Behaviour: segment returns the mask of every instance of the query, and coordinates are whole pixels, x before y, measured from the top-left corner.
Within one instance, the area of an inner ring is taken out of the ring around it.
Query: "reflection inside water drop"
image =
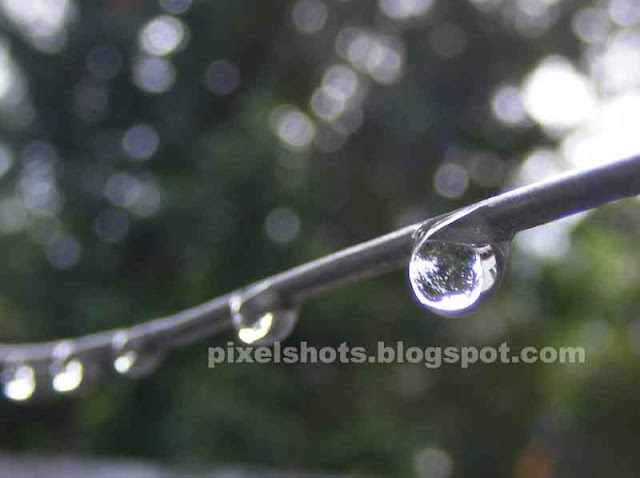
[[[468,310],[478,303],[481,297],[498,283],[504,269],[504,265],[509,247],[504,243],[493,245],[479,245],[432,241],[427,235],[419,241],[413,252],[409,266],[409,277],[414,294],[421,304],[443,315],[453,315]]]
[[[428,241],[415,251],[410,264],[409,273],[414,292],[419,301],[424,305],[445,311],[456,311],[466,309],[475,303],[483,290],[483,270],[481,260],[474,246],[461,244],[432,242]]]
[[[81,361],[77,359],[72,359],[52,365],[52,386],[55,391],[62,393],[70,392],[76,390],[82,383],[84,371],[84,367]]]
[[[121,330],[116,332],[112,338],[113,358],[113,367],[117,373],[133,378],[138,378],[146,376],[156,370],[164,357],[164,355],[158,347],[153,347],[149,344],[145,347],[141,344],[134,345],[128,332],[124,330]]]
[[[130,350],[125,352],[121,353],[115,358],[114,363],[114,368],[118,373],[123,374],[127,374],[131,370],[135,363],[137,358],[137,354],[134,350]]]
[[[230,306],[233,324],[236,330],[238,339],[246,344],[255,345],[267,345],[284,340],[291,332],[297,321],[298,313],[296,309],[292,308],[278,308],[265,312],[250,306],[246,306],[241,296],[237,295],[230,299]]]
[[[10,365],[3,373],[3,394],[8,398],[15,401],[24,401],[29,399],[35,391],[36,386],[35,373],[32,366],[24,364],[18,365]]]
[[[66,393],[74,391],[79,388],[82,383],[84,376],[84,364],[77,358],[72,358],[73,346],[69,341],[64,341],[57,344],[52,353],[53,361],[50,367],[50,371],[52,379],[52,388],[57,392],[62,393]]]

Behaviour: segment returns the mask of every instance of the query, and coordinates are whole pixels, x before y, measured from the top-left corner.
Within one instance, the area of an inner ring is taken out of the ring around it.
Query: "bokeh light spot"
[[[206,70],[204,77],[204,83],[206,88],[211,92],[218,95],[224,95],[232,93],[238,88],[240,81],[240,72],[238,67],[231,61],[222,59],[223,60],[217,60],[211,63]]]
[[[434,0],[379,0],[379,7],[382,12],[390,18],[397,20],[404,20],[413,17],[425,14],[430,8]]]
[[[292,12],[292,19],[295,26],[303,33],[312,34],[319,32],[326,24],[328,17],[328,9],[325,3],[321,0],[298,0],[294,6]]]
[[[67,235],[61,235],[54,241],[47,245],[46,252],[50,263],[56,268],[63,270],[67,270],[72,268],[79,262],[81,254],[81,248],[79,243],[74,237]]]
[[[134,66],[133,73],[133,77],[134,81],[139,88],[147,93],[158,94],[168,91],[173,85],[175,81],[176,75],[175,69],[171,63],[165,59],[159,58],[150,58],[144,57],[137,60]]]
[[[609,31],[609,19],[606,11],[594,8],[585,8],[578,11],[574,16],[572,24],[573,30],[577,37],[587,43],[599,43],[603,42],[607,39]]]
[[[415,468],[417,476],[421,478],[446,478],[450,476],[453,470],[453,461],[449,453],[439,448],[426,448],[418,453],[415,458]]]
[[[167,15],[162,15],[153,19],[146,24],[141,31],[139,40],[141,48],[150,55],[163,56],[173,53],[176,49],[182,45],[185,39],[186,31],[186,26],[177,18]]]
[[[265,229],[268,236],[274,242],[282,244],[291,242],[298,236],[300,229],[300,221],[297,214],[292,210],[288,208],[277,208],[269,213],[265,221]]]
[[[127,235],[129,228],[129,216],[125,211],[113,209],[103,209],[97,216],[94,223],[94,229],[99,238],[106,242],[114,243],[123,240]]]
[[[184,13],[190,8],[192,4],[192,0],[159,0],[159,4],[162,9],[168,13],[172,14],[177,15]]]
[[[148,159],[156,153],[159,143],[159,136],[156,130],[150,125],[141,123],[133,126],[126,130],[122,140],[122,144],[125,151],[130,158],[134,160],[144,160]]]
[[[567,129],[575,127],[585,120],[592,112],[596,105],[596,96],[591,82],[574,68],[568,61],[558,57],[546,58],[528,77],[523,87],[523,102],[526,110],[532,118],[543,126],[553,129]]]
[[[286,147],[293,149],[303,149],[309,146],[315,136],[315,127],[313,121],[306,114],[294,107],[287,105],[280,105],[273,110],[270,118],[272,127],[277,136]]]
[[[494,116],[502,123],[506,125],[511,126],[522,124],[527,118],[521,99],[520,91],[518,87],[511,85],[501,85],[494,93],[491,100],[491,105]]]
[[[438,169],[434,177],[434,184],[436,192],[441,196],[452,199],[461,197],[467,189],[469,180],[468,172],[460,165],[453,163],[444,163]]]

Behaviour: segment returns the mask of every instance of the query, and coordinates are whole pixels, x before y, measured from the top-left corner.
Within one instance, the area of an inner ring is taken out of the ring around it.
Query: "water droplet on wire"
[[[25,401],[32,397],[36,388],[35,372],[33,366],[23,363],[18,363],[14,364],[7,364],[2,374],[2,383],[4,396],[14,401]]]
[[[113,354],[113,367],[119,374],[134,378],[146,376],[155,371],[158,366],[163,359],[163,355],[160,350],[149,346],[135,345],[131,342],[129,334],[125,331],[117,331],[112,338]]]
[[[257,307],[250,303],[245,301],[239,294],[231,298],[230,304],[232,319],[239,340],[246,344],[255,345],[267,345],[284,340],[292,331],[297,321],[298,311],[294,308],[288,308],[280,307],[267,310]]]
[[[486,245],[454,243],[431,240],[429,231],[419,239],[412,254],[409,266],[409,278],[415,296],[422,305],[441,315],[448,316],[455,316],[472,308],[479,303],[482,297],[498,284],[503,274],[510,247],[508,243]]]
[[[82,383],[84,378],[84,366],[81,360],[73,357],[73,347],[71,343],[65,341],[58,344],[54,349],[52,354],[53,361],[50,367],[50,371],[52,379],[52,387],[56,392],[63,393],[67,393],[72,392],[78,389]]]

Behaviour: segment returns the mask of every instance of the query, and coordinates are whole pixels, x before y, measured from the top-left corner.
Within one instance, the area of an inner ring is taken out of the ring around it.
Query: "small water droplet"
[[[297,321],[298,313],[297,309],[278,307],[270,310],[266,310],[257,304],[249,302],[238,294],[231,298],[229,303],[231,311],[232,319],[239,340],[246,344],[255,345],[267,345],[284,340],[292,331]]]
[[[35,372],[33,366],[23,363],[17,363],[15,364],[8,364],[3,371],[2,377],[3,393],[7,398],[16,401],[25,401],[32,397],[36,388]]]
[[[82,383],[84,376],[84,365],[80,359],[72,357],[73,349],[73,345],[67,341],[63,341],[54,348],[52,355],[53,361],[50,367],[50,373],[52,377],[52,387],[56,392],[63,393],[73,392],[79,388]]]
[[[126,331],[122,330],[115,333],[112,339],[113,355],[113,368],[120,374],[135,378],[146,376],[155,371],[162,360],[164,356],[159,349],[148,346],[134,345],[131,340],[129,335]]]
[[[415,296],[422,305],[444,316],[455,316],[472,308],[479,303],[481,297],[494,288],[499,282],[503,274],[510,247],[509,243],[502,243],[487,245],[463,244],[431,240],[428,232],[418,242],[414,249],[409,266],[409,278]]]

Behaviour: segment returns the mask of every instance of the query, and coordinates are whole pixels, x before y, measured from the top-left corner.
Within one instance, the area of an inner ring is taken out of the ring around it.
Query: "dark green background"
[[[570,28],[574,12],[588,3],[566,0],[552,6],[553,22],[538,34],[524,35],[509,22],[510,6],[483,10],[464,0],[436,0],[426,15],[400,23],[384,17],[373,0],[328,1],[329,21],[318,34],[303,34],[291,22],[292,1],[197,1],[181,17],[191,31],[187,46],[170,57],[178,72],[175,86],[162,95],[142,93],[131,80],[139,29],[161,11],[155,1],[79,1],[64,50],[50,55],[37,50],[7,21],[2,32],[27,81],[34,110],[34,121],[19,129],[5,116],[0,134],[18,158],[0,182],[1,197],[13,196],[23,166],[19,155],[32,140],[50,141],[57,153],[56,176],[65,200],[59,220],[81,245],[81,260],[70,270],[58,270],[47,261],[46,249],[26,232],[0,235],[0,325],[3,341],[49,340],[132,324],[191,306],[273,273],[389,231],[406,223],[453,209],[499,191],[532,148],[556,144],[533,121],[515,128],[503,125],[491,114],[490,97],[499,83],[520,83],[543,57],[557,53],[578,61],[584,46]],[[415,477],[419,452],[434,446],[450,454],[454,477],[635,476],[640,466],[637,444],[640,358],[628,340],[640,306],[640,254],[637,246],[640,218],[635,200],[600,209],[575,229],[568,254],[550,263],[530,258],[517,249],[501,290],[471,318],[446,321],[421,308],[412,297],[404,270],[334,291],[304,305],[298,326],[285,344],[374,346],[379,341],[409,345],[498,345],[507,340],[512,347],[578,345],[588,347],[586,365],[476,365],[464,371],[453,364],[429,371],[421,364],[355,365],[226,365],[207,370],[207,347],[233,340],[232,334],[204,341],[175,353],[149,378],[134,382],[108,373],[103,382],[80,397],[47,399],[22,405],[0,402],[0,446],[4,451],[145,459],[173,465],[245,465],[268,469]],[[404,74],[397,83],[381,86],[370,80],[361,127],[334,153],[313,146],[302,152],[288,152],[269,128],[269,114],[278,104],[292,104],[311,115],[308,100],[327,66],[341,62],[332,47],[336,33],[346,25],[367,28],[402,37],[406,50]],[[109,205],[98,185],[115,171],[153,175],[161,195],[161,207],[152,217],[132,217],[128,236],[118,243],[102,242],[92,229],[97,213]],[[461,154],[463,166],[478,150],[499,155],[508,173],[494,189],[474,184],[457,200],[442,198],[433,188],[434,171],[453,154]],[[147,162],[131,162],[101,134],[121,132],[137,121],[152,124],[160,135],[159,151]],[[201,80],[209,63],[222,57],[236,63],[241,74],[239,88],[229,95],[212,95]],[[103,84],[86,69],[88,52],[101,43],[116,46],[125,61],[116,77]],[[300,234],[289,244],[276,244],[265,234],[265,217],[276,207],[292,208],[300,218]],[[108,89],[108,109],[87,121],[73,112],[74,91],[82,81]],[[450,21],[467,32],[466,49],[452,59],[437,55],[430,44],[434,30]]]

